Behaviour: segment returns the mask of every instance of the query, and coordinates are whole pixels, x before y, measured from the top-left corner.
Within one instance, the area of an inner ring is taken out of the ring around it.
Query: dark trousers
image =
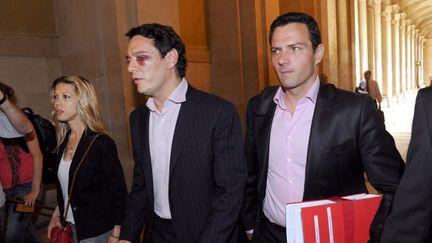
[[[160,218],[158,215],[154,214],[154,220],[153,227],[151,232],[150,243],[178,243],[177,239],[173,225],[172,220]]]
[[[257,243],[285,243],[287,242],[286,235],[286,228],[278,225],[271,222],[264,216],[264,219],[259,222],[256,229],[255,229],[253,238],[252,242]]]

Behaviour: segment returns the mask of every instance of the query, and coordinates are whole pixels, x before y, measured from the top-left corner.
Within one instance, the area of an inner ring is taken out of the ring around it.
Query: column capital
[[[393,18],[395,25],[397,21],[398,25],[401,17],[399,13],[395,13],[394,16],[394,20]]]
[[[392,7],[390,6],[386,6],[384,9],[383,13],[382,11],[383,17],[385,17],[385,19],[390,19],[391,17],[392,11]]]
[[[372,0],[373,4],[373,8],[375,13],[381,13],[381,4],[382,0]]]
[[[390,6],[392,7],[392,12],[395,14],[399,13],[400,8],[399,5],[395,4]]]

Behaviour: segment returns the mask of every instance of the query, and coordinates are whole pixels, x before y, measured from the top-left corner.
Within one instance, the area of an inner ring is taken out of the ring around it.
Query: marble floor
[[[398,99],[395,99],[389,102],[385,101],[382,106],[385,116],[385,121],[386,127],[388,131],[394,138],[398,149],[404,159],[406,159],[406,155],[411,135],[412,121],[414,111],[415,101],[416,96],[417,92],[413,91],[406,94]]]

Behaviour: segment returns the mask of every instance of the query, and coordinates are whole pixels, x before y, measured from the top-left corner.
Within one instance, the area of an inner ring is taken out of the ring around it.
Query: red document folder
[[[288,204],[287,205],[287,243],[365,243],[369,238],[369,228],[373,218],[379,206],[382,196],[370,194],[358,194],[344,197]]]

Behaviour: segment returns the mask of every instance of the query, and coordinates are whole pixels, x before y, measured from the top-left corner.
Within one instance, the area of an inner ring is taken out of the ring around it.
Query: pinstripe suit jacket
[[[197,90],[189,85],[186,95],[186,101],[182,103],[176,125],[172,143],[169,182],[169,197],[172,219],[175,231],[180,243],[207,242],[238,242],[237,222],[239,217],[247,174],[246,164],[244,154],[240,121],[235,108],[232,104],[218,97]],[[145,224],[144,242],[148,242],[152,229],[154,210],[153,185],[148,133],[149,109],[143,105],[133,111],[130,117],[132,144],[135,162],[133,186],[128,199],[128,208],[121,232],[121,239],[135,240]]]

